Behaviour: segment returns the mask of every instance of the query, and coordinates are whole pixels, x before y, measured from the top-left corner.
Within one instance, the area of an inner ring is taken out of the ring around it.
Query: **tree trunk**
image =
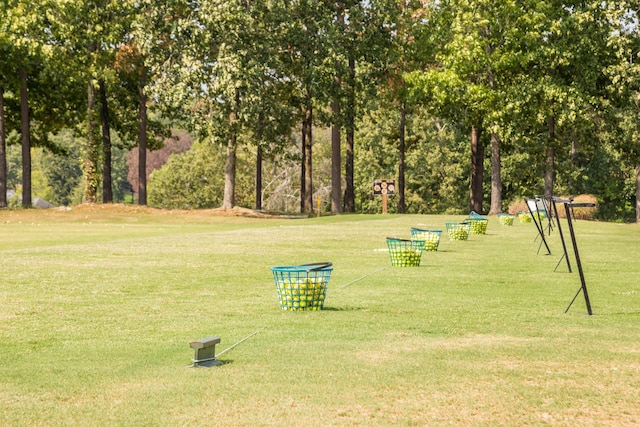
[[[331,200],[331,213],[341,213],[342,209],[341,200],[342,194],[341,181],[342,183],[341,170],[341,142],[340,127],[338,124],[334,123],[331,128]],[[335,99],[332,104],[333,117],[337,118],[340,113],[339,101]]]
[[[223,208],[228,209],[232,209],[235,205],[235,192],[236,174],[237,152],[237,129],[236,131],[238,117],[237,112],[240,102],[240,94],[236,89],[232,110],[229,116],[229,125],[230,133],[227,145],[225,168],[225,180],[223,196]]]
[[[572,169],[575,171],[578,165],[578,155],[579,147],[575,134],[572,133],[571,145],[570,152],[570,157]],[[575,189],[575,181],[573,177],[574,175],[570,174],[567,184],[570,190],[569,192],[572,193]]]
[[[138,205],[147,205],[147,177],[146,172],[147,140],[147,128],[148,124],[147,113],[147,97],[145,92],[146,78],[143,71],[140,77],[138,92],[139,113],[138,122],[138,174],[139,178],[138,189]]]
[[[86,203],[96,203],[100,178],[99,173],[99,161],[101,149],[101,142],[98,133],[96,106],[96,89],[90,76],[87,83],[87,133],[84,148],[83,171],[84,177],[84,190],[83,201]],[[96,42],[91,42],[89,48],[88,54],[90,59],[94,55],[98,48]]]
[[[301,213],[305,211],[306,190],[305,186],[306,166],[306,151],[305,149],[306,143],[305,118],[302,122],[301,133],[301,164],[300,187],[300,211]]]
[[[235,131],[232,132],[228,140],[225,167],[225,179],[223,199],[223,208],[232,209],[235,204],[235,186],[236,164],[237,137]],[[232,115],[232,121],[235,121],[235,112]]]
[[[5,117],[4,110],[4,88],[0,84],[0,208],[7,208],[7,172],[6,149]]]
[[[331,107],[333,115],[333,122],[331,130],[331,138],[332,142],[331,157],[331,213],[342,213],[342,186],[341,165],[342,161],[341,156],[341,128],[338,119],[341,115],[341,108],[339,96],[335,95]],[[344,29],[345,21],[345,4],[341,0],[335,3],[337,22]],[[335,76],[335,83],[336,87],[339,91],[342,85],[342,80],[340,76]],[[342,63],[339,61],[336,68],[339,68]]]
[[[103,203],[113,203],[112,177],[112,170],[111,166],[112,162],[112,147],[110,135],[110,122],[106,90],[104,80],[99,80],[99,88],[101,103],[100,113],[102,129],[102,153],[103,157],[102,178],[102,195]]]
[[[406,113],[406,107],[404,103],[402,103],[399,127],[399,137],[398,160],[398,181],[397,185],[398,203],[398,213],[402,214],[406,212],[405,194],[405,135]]]
[[[480,140],[482,131],[479,126],[472,126],[471,131],[471,165],[470,188],[470,209],[478,213],[482,213],[483,191],[483,175],[484,153],[484,148]]]
[[[554,175],[555,149],[554,151],[555,127],[555,120],[553,116],[548,116],[548,144],[546,148],[545,173],[544,176],[544,194],[547,198],[553,195]]]
[[[262,184],[263,180],[262,173],[263,154],[262,145],[263,134],[264,120],[264,113],[260,111],[258,119],[258,128],[257,147],[256,160],[255,191],[255,210],[262,210]]]
[[[97,201],[98,175],[99,143],[96,136],[97,126],[95,117],[96,99],[95,89],[90,78],[87,87],[87,133],[84,148],[83,172],[84,174],[84,192],[83,201],[86,203],[93,203]]]
[[[262,210],[262,186],[263,178],[262,174],[263,152],[262,148],[260,145],[257,147],[256,162],[256,171],[255,192],[256,190],[255,199],[255,210]]]
[[[344,206],[343,211],[349,213],[355,213],[355,199],[354,176],[354,134],[353,127],[350,125],[347,130],[346,135],[345,169],[345,183]]]
[[[304,142],[305,140],[304,149],[304,181],[303,185],[305,189],[304,196],[303,212],[308,213],[313,213],[313,196],[312,173],[312,108],[310,102],[308,102],[305,114],[304,126],[303,131],[305,135]]]
[[[500,139],[493,131],[490,136],[491,146],[491,196],[489,214],[496,215],[502,212],[502,194],[500,146]],[[496,84],[493,72],[489,69],[487,73],[488,82],[489,86],[492,90],[496,90]],[[489,57],[493,55],[495,48],[493,44],[489,44],[486,48],[486,52]],[[483,30],[483,36],[487,38],[491,37],[490,26],[485,26]]]
[[[349,57],[348,64],[349,69],[348,86],[349,92],[348,96],[346,138],[345,178],[344,212],[355,213],[355,198],[354,175],[354,163],[355,119],[356,114],[355,97],[355,60]]]
[[[501,170],[500,140],[497,134],[491,132],[491,167],[492,165],[491,174],[491,204],[489,214],[492,215],[496,215],[502,212],[502,193]]]
[[[636,192],[635,196],[636,196],[635,206],[636,218],[636,222],[640,222],[640,165],[636,165]]]
[[[32,205],[31,170],[30,135],[30,123],[28,97],[27,80],[26,69],[20,68],[19,75],[21,83],[20,90],[21,121],[22,161],[22,206],[29,209]]]

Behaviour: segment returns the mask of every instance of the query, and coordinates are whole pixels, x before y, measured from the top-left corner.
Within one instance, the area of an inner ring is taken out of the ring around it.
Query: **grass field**
[[[496,217],[489,217],[487,235],[471,235],[468,241],[448,241],[444,233],[438,252],[423,253],[421,267],[391,267],[385,237],[410,238],[410,227],[443,229],[445,221],[460,220],[461,216],[342,215],[307,219],[257,218],[201,212],[170,212],[121,207],[98,207],[63,210],[0,211],[0,425],[5,426],[241,426],[272,425],[345,426],[504,425],[631,426],[640,424],[640,226],[579,221],[574,225],[594,316],[587,316],[582,293],[564,313],[581,284],[571,250],[572,274],[561,261],[562,248],[557,229],[548,237],[552,255],[539,253],[534,224],[500,225]],[[334,267],[323,311],[295,312],[280,310],[270,266],[332,261]],[[222,338],[217,347],[222,366],[192,369],[190,341],[213,335]]]

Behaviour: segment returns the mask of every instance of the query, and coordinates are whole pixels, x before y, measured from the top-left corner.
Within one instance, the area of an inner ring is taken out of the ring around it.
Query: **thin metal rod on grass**
[[[339,290],[346,288],[346,287],[363,279],[379,272],[384,270],[390,266],[386,266],[382,268],[362,276],[351,281],[336,289],[336,291]]]
[[[231,346],[216,355],[216,357],[218,357],[234,348],[250,338],[265,329],[263,328],[262,328],[258,330],[245,337]]]

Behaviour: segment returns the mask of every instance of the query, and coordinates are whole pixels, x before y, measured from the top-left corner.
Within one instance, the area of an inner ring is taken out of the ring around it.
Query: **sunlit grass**
[[[637,279],[640,230],[637,226],[577,221],[576,233],[594,315],[588,317],[581,293],[566,314],[565,310],[581,285],[571,251],[572,273],[560,262],[562,246],[556,229],[548,236],[553,255],[539,255],[534,224],[500,225],[496,217],[490,217],[487,235],[471,235],[467,242],[449,242],[444,232],[438,253],[424,252],[420,268],[391,267],[385,237],[409,238],[411,227],[444,228],[445,221],[463,219],[452,216],[351,215],[290,220],[105,211],[83,215],[39,212],[0,212],[0,425],[625,425],[640,424],[640,343],[640,284]],[[334,267],[323,311],[289,312],[280,310],[269,266],[331,261]],[[211,335],[219,335],[222,367],[189,369],[193,355],[189,341]]]

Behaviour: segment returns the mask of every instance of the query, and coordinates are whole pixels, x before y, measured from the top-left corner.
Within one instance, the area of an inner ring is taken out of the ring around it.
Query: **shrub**
[[[513,215],[517,215],[520,212],[529,212],[526,201],[523,199],[519,199],[511,202],[508,207],[508,213]]]
[[[594,208],[574,208],[573,210],[574,218],[579,219],[592,220],[595,218],[597,211],[597,206]],[[515,215],[519,212],[523,212],[528,213],[529,211],[525,199],[520,200],[515,200],[509,204],[508,213]],[[597,203],[597,198],[593,195],[587,194],[583,194],[574,197],[573,202],[578,203]],[[561,219],[566,217],[565,209],[562,204],[557,204],[558,211],[558,215]],[[570,196],[558,196],[562,199],[570,199]]]
[[[573,208],[573,218],[578,219],[593,220],[596,214],[597,210],[597,199],[594,195],[587,194],[583,194],[574,197],[573,202],[578,203],[595,203],[596,207],[592,208]],[[562,218],[566,217],[564,206],[558,206],[558,216]],[[564,196],[560,197],[564,199],[569,199],[569,197]]]

